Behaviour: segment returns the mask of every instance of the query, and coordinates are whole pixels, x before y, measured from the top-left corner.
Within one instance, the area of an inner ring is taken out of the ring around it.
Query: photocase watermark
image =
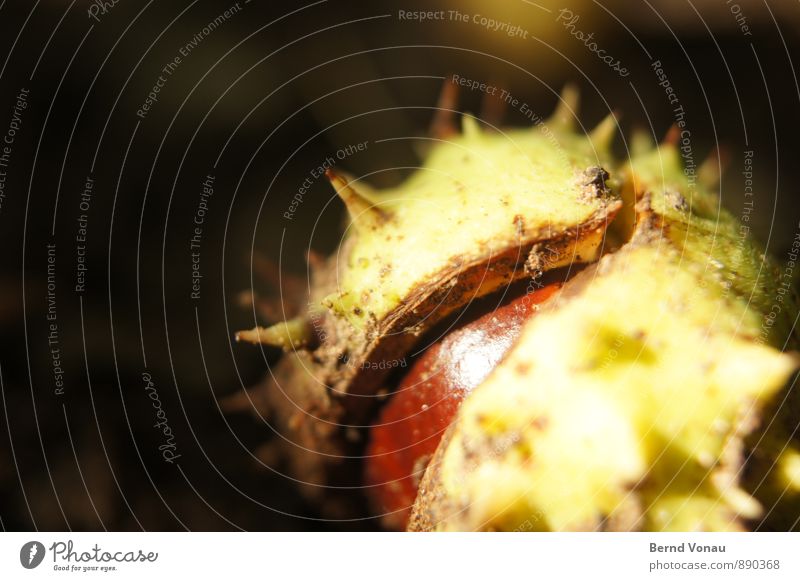
[[[537,523],[541,521],[544,516],[543,512],[537,511],[510,532],[527,532],[535,530],[542,527],[537,527]]]
[[[512,108],[517,110],[524,116],[535,123],[539,122],[543,122],[543,118],[538,115],[533,110],[527,103],[517,98],[506,89],[492,84],[473,79],[467,78],[453,73],[451,80],[452,83],[468,89],[472,91],[477,91],[497,98],[505,104]]]
[[[110,572],[118,570],[117,564],[152,563],[158,560],[159,552],[139,550],[105,550],[97,544],[85,550],[76,550],[73,540],[53,542],[47,550],[42,542],[34,541],[27,542],[21,547],[19,556],[21,566],[27,569],[34,569],[42,564],[49,550],[53,563],[52,567],[53,571],[78,573],[97,572]]]
[[[82,294],[85,290],[86,276],[88,268],[86,262],[89,210],[90,210],[94,187],[94,181],[91,176],[87,176],[85,181],[84,188],[80,195],[78,208],[80,213],[77,218],[77,231],[75,236],[76,250],[75,282],[74,289],[77,294]]]
[[[156,423],[152,426],[161,432],[163,438],[163,442],[158,448],[161,453],[163,459],[168,463],[173,464],[181,455],[176,453],[177,448],[173,431],[170,426],[156,387],[149,372],[143,372],[142,377],[145,391],[152,403],[153,408],[156,410]]]
[[[55,542],[49,547],[49,551],[52,556],[53,570],[63,572],[81,573],[94,572],[113,572],[119,570],[118,564],[144,564],[156,562],[160,553],[152,551],[145,551],[141,549],[129,550],[106,550],[96,543],[87,549],[76,549],[72,540]],[[44,556],[44,546],[40,543],[36,543],[42,548],[42,559]]]
[[[202,184],[198,202],[193,219],[193,228],[189,243],[192,270],[191,275],[191,285],[190,298],[194,300],[200,299],[202,274],[201,269],[200,252],[204,225],[207,214],[209,210],[209,202],[214,193],[215,176],[209,173]]]
[[[571,163],[558,139],[546,122],[546,118],[538,113],[526,102],[516,97],[508,90],[492,84],[452,74],[451,82],[474,91],[478,91],[496,97],[511,108],[516,110],[536,127],[550,143],[557,156],[566,164]]]
[[[347,354],[344,354],[339,357],[339,360],[349,367],[356,368],[363,370],[386,370],[396,368],[404,368],[408,366],[406,358],[388,360],[372,361],[364,361],[357,363],[350,358]]]
[[[308,303],[308,318],[320,344],[324,344],[328,337],[327,333],[325,329],[323,320],[324,314],[315,303]]]
[[[750,229],[749,224],[754,207],[753,166],[754,150],[744,150],[743,155],[742,171],[743,181],[743,198],[740,222],[735,251],[731,253],[728,271],[723,282],[723,297],[727,297],[730,293],[746,255],[749,241]]]
[[[161,70],[158,78],[151,88],[146,98],[135,114],[141,119],[145,119],[149,112],[158,101],[161,92],[178,69],[185,58],[219,27],[242,10],[240,3],[236,2],[197,32],[188,43],[178,49],[178,53]]]
[[[726,0],[726,4],[730,12],[733,16],[743,35],[746,36],[752,36],[752,32],[746,18],[741,6],[733,0]]]
[[[593,53],[612,70],[616,72],[622,77],[626,77],[630,75],[630,71],[622,63],[619,59],[611,55],[607,54],[606,50],[599,46],[594,37],[594,33],[586,33],[575,26],[580,20],[580,16],[568,8],[561,8],[556,17],[556,22],[561,24],[573,37],[580,41]]]
[[[12,116],[8,126],[0,144],[0,211],[1,213],[6,196],[6,190],[7,172],[6,170],[9,166],[14,143],[21,128],[23,119],[23,114],[28,106],[29,89],[21,88],[17,96],[16,101],[12,110]]]
[[[428,21],[444,21],[473,24],[495,33],[501,33],[513,38],[514,37],[526,40],[530,37],[529,31],[517,24],[511,22],[499,20],[477,13],[471,14],[453,9],[449,10],[398,10],[398,20],[403,21],[423,22]]]
[[[93,0],[88,9],[87,10],[88,17],[94,20],[98,23],[101,22],[101,16],[104,16],[110,12],[121,0]]]
[[[283,214],[284,218],[289,221],[293,220],[295,214],[304,200],[305,196],[309,191],[316,181],[325,175],[326,171],[333,168],[337,163],[357,153],[365,151],[368,147],[370,141],[365,141],[356,143],[349,144],[339,149],[332,155],[327,157],[321,162],[319,166],[311,170],[308,175],[299,186],[297,191],[290,202],[288,207]]]
[[[598,368],[601,371],[605,371],[611,368],[619,357],[622,350],[625,345],[630,342],[631,337],[620,331],[615,334],[614,341],[608,347]]]
[[[397,15],[398,21],[421,23],[426,22],[452,22],[478,26],[492,32],[523,40],[530,40],[535,38],[527,29],[513,22],[497,19],[478,13],[467,13],[454,9],[448,10],[398,10]],[[608,53],[597,41],[593,32],[587,33],[576,27],[581,17],[569,8],[561,8],[556,15],[556,22],[562,25],[572,36],[578,40],[612,70],[622,77],[628,77],[630,72],[620,59]]]
[[[46,551],[44,545],[37,541],[30,541],[23,545],[20,551],[20,564],[26,569],[33,569],[39,566],[45,557]]]
[[[687,127],[686,113],[674,88],[660,60],[654,60],[651,64],[651,68],[655,74],[659,84],[664,90],[669,103],[673,108],[672,112],[675,125],[678,131],[678,148],[683,161],[683,172],[687,179],[688,191],[684,197],[691,199],[696,188],[697,176],[697,168],[693,151],[691,130]]]
[[[785,303],[794,304],[791,298],[794,294],[793,285],[795,278],[795,272],[800,256],[800,222],[797,228],[792,243],[787,253],[786,260],[779,271],[778,286],[770,308],[762,320],[761,332],[756,342],[762,344],[770,340],[774,327],[783,311]]]
[[[47,341],[51,360],[51,370],[53,375],[55,388],[54,393],[59,396],[64,395],[64,371],[62,365],[56,296],[56,243],[47,244],[47,271],[46,299],[47,303],[46,316],[48,327]]]

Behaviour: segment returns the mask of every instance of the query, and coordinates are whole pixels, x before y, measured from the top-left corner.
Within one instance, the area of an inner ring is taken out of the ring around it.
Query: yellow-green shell
[[[683,173],[676,148],[668,145],[633,158],[624,172],[626,203],[630,210],[627,243],[570,282],[545,310],[528,322],[517,344],[497,369],[466,400],[451,431],[427,471],[412,524],[415,528],[441,530],[590,530],[606,528],[660,530],[736,530],[763,517],[762,505],[741,487],[746,436],[758,428],[764,408],[779,395],[797,367],[799,358],[771,346],[786,338],[794,308],[787,297],[783,317],[770,323],[769,302],[781,300],[774,267],[708,188]],[[798,454],[791,448],[773,468],[772,478],[783,479],[787,498],[798,498]]]
[[[779,401],[799,360],[779,349],[792,331],[795,301],[781,286],[774,266],[735,218],[723,209],[713,189],[684,171],[676,146],[649,147],[627,160],[615,160],[608,147],[617,125],[612,116],[586,137],[571,129],[573,97],[545,125],[499,132],[483,130],[468,116],[462,134],[436,141],[423,165],[398,187],[376,192],[361,181],[330,173],[333,184],[347,206],[351,221],[341,248],[315,280],[309,312],[298,320],[242,334],[242,338],[309,352],[288,355],[281,364],[292,403],[285,423],[308,448],[323,438],[326,457],[305,457],[297,463],[319,475],[340,449],[333,425],[367,421],[372,400],[348,396],[375,395],[387,374],[363,364],[406,355],[420,334],[457,307],[514,281],[556,267],[593,262],[526,324],[518,342],[491,375],[467,399],[424,475],[412,520],[414,530],[578,530],[582,529],[729,530],[760,521],[764,504],[778,498],[799,512],[800,453],[787,444],[791,418],[772,428],[753,456],[769,477],[762,491],[744,489],[745,455],[765,413]]]

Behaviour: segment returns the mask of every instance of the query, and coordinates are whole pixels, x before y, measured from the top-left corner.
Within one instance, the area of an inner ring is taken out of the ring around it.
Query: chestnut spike
[[[227,413],[256,412],[266,416],[269,410],[263,391],[266,386],[260,385],[252,388],[238,391],[232,394],[225,396],[220,399],[220,406],[223,411]]]
[[[258,459],[266,465],[274,467],[279,466],[285,457],[286,451],[281,447],[280,442],[273,440],[256,447],[255,454]]]
[[[679,140],[680,135],[680,131],[677,125],[673,124],[667,132],[661,144],[663,146],[669,147],[673,147],[677,145]]]
[[[562,89],[559,101],[553,113],[547,121],[548,126],[564,131],[571,131],[575,129],[578,110],[580,102],[580,94],[576,85],[569,83]]]
[[[309,248],[306,253],[306,263],[313,273],[319,272],[323,268],[325,260],[324,260],[323,256],[313,249]]]
[[[288,321],[281,322],[266,328],[257,326],[252,329],[238,332],[235,337],[237,342],[242,341],[257,344],[267,345],[280,348],[285,351],[306,347],[311,343],[312,333],[308,324],[304,317],[299,317]]]
[[[498,127],[504,119],[507,106],[506,100],[502,99],[500,91],[494,91],[485,93],[482,99],[481,106],[481,118],[488,126]],[[495,88],[502,90],[499,83],[494,83]]]
[[[326,175],[346,207],[352,223],[356,230],[361,231],[367,229],[372,229],[380,226],[388,220],[388,214],[380,208],[366,195],[355,188],[351,182],[329,168]]]
[[[464,136],[470,139],[475,139],[480,137],[482,133],[482,130],[478,121],[475,117],[469,114],[464,114],[462,117],[462,132]]]
[[[630,144],[630,152],[631,156],[635,156],[644,155],[654,150],[655,146],[655,141],[649,132],[642,128],[636,128],[632,133]]]
[[[787,489],[796,492],[800,491],[800,453],[794,450],[787,450],[779,456],[778,463],[781,474],[781,477]]]
[[[618,117],[615,112],[611,112],[593,129],[589,135],[590,140],[597,150],[607,150],[612,143],[618,129]]]
[[[446,139],[458,133],[458,129],[454,120],[454,113],[458,103],[459,87],[452,80],[448,80],[443,85],[438,99],[436,108],[429,132],[432,137],[439,139]]]
[[[276,321],[282,319],[281,306],[280,300],[274,300],[266,299],[252,291],[243,291],[237,295],[239,306],[243,309],[254,308],[259,316],[263,319],[269,321]]]
[[[259,278],[273,289],[281,289],[281,271],[277,262],[258,251],[255,251],[252,256],[252,268]]]
[[[749,519],[755,519],[760,517],[763,513],[763,509],[760,503],[749,494],[735,484],[730,477],[719,472],[715,472],[710,478],[710,482],[719,493],[721,498],[742,517]]]
[[[729,153],[722,147],[715,147],[698,169],[698,177],[700,182],[707,187],[713,188],[719,185],[722,174],[727,166],[729,161]]]

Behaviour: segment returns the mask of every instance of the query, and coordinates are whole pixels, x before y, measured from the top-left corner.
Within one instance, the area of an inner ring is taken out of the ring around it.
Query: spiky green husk
[[[740,526],[739,519],[760,517],[760,506],[739,487],[744,436],[756,426],[763,406],[782,388],[797,362],[795,358],[752,341],[743,330],[753,322],[744,308],[726,309],[721,286],[703,285],[702,274],[683,267],[680,252],[669,246],[658,248],[658,232],[645,232],[646,225],[629,245],[572,281],[564,296],[532,321],[504,363],[466,400],[442,454],[433,460],[432,479],[422,485],[443,487],[445,503],[424,509],[435,514],[426,519],[432,528],[465,530],[486,529],[514,530],[538,514],[537,527],[546,530],[583,530],[604,527],[661,530],[724,530]]]
[[[626,202],[633,208],[630,241],[570,282],[546,311],[533,319],[508,357],[465,402],[456,422],[427,471],[411,527],[440,530],[583,530],[587,529],[736,530],[764,516],[761,504],[741,487],[746,437],[759,426],[764,408],[779,395],[799,361],[769,345],[786,338],[795,308],[787,298],[783,317],[771,322],[768,305],[780,297],[775,268],[708,188],[683,174],[676,147],[667,144],[634,157],[625,173]],[[787,499],[798,495],[796,451],[777,462],[774,478],[783,478]]]
[[[340,266],[340,287],[324,301],[325,306],[357,328],[367,328],[370,321],[382,321],[409,300],[466,265],[486,262],[490,257],[507,253],[509,249],[528,249],[533,243],[546,243],[588,225],[602,225],[619,205],[605,186],[586,182],[585,172],[602,164],[589,139],[576,137],[564,146],[529,130],[517,130],[502,134],[481,132],[473,118],[465,117],[465,133],[434,148],[424,165],[399,187],[377,193],[354,193],[363,186],[336,178],[334,183],[348,205],[352,220],[349,234],[358,238]],[[571,244],[563,248],[552,266],[596,260],[601,237],[597,237],[577,250]],[[491,291],[496,284],[489,280],[482,284],[481,292]],[[524,272],[503,274],[519,277]]]
[[[279,369],[285,389],[270,396],[278,424],[306,450],[295,463],[299,477],[324,484],[327,466],[349,447],[334,425],[368,419],[371,400],[386,374],[368,363],[403,357],[424,331],[455,309],[514,280],[564,265],[596,261],[607,249],[604,237],[612,220],[617,250],[570,282],[547,310],[530,322],[505,362],[469,397],[427,471],[415,510],[414,529],[443,529],[731,529],[760,517],[761,505],[741,487],[746,437],[757,428],[764,409],[773,404],[798,361],[772,346],[789,335],[794,306],[788,296],[780,317],[769,318],[770,306],[780,295],[773,266],[709,188],[684,173],[676,146],[642,147],[629,162],[614,162],[608,147],[617,125],[611,116],[588,137],[574,133],[570,121],[576,102],[570,92],[547,125],[501,133],[482,132],[473,118],[465,117],[464,133],[436,144],[424,166],[399,187],[378,192],[341,175],[328,176],[350,212],[351,224],[342,248],[315,277],[311,311],[296,321],[251,333],[250,338],[283,347],[309,349],[286,355]],[[773,443],[787,440],[785,431],[773,431],[759,455],[777,463],[771,488],[799,489],[800,455]]]

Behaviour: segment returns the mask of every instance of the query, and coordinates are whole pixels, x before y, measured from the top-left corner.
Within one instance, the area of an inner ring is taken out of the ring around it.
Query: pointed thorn
[[[562,90],[559,101],[553,113],[547,122],[548,126],[565,131],[570,131],[575,129],[580,99],[580,94],[576,85],[569,83]]]
[[[611,112],[590,132],[589,137],[596,150],[605,150],[609,148],[613,141],[618,131],[618,114],[615,112]]]
[[[475,117],[469,114],[464,114],[462,117],[462,132],[466,138],[476,139],[482,136],[482,130],[480,125]]]
[[[481,105],[481,117],[486,124],[490,126],[497,127],[501,124],[504,118],[507,107],[507,101],[501,98],[503,88],[499,82],[494,82],[492,85],[497,89],[493,92],[484,94]]]
[[[281,288],[281,271],[277,262],[271,258],[266,256],[256,250],[252,256],[252,266],[254,271],[259,277],[263,281],[275,290]]]
[[[258,412],[265,416],[266,401],[263,392],[264,386],[258,386],[237,392],[223,397],[219,400],[221,409],[226,413]]]
[[[786,484],[787,488],[795,492],[800,491],[800,452],[790,449],[781,454],[777,462],[781,472],[782,479]]]
[[[389,215],[379,207],[362,192],[358,191],[351,182],[331,169],[327,169],[326,175],[339,196],[343,201],[346,207],[352,223],[357,230],[372,229],[380,226],[389,219]]]
[[[717,472],[712,475],[710,479],[712,484],[726,503],[740,516],[747,519],[755,519],[759,517],[763,514],[763,509],[760,503],[753,497],[744,490],[740,488],[726,476],[724,476]]]
[[[319,272],[324,266],[324,260],[323,256],[313,249],[309,248],[306,253],[306,263],[313,273]]]
[[[246,291],[241,291],[236,295],[238,304],[240,308],[246,308],[252,306],[258,300],[254,292],[245,290]]]
[[[280,465],[284,458],[286,453],[284,449],[281,446],[279,441],[272,440],[256,448],[255,453],[256,457],[267,466],[276,467]]]
[[[458,102],[459,88],[457,84],[452,81],[452,76],[449,76],[442,88],[438,99],[435,113],[428,133],[433,137],[439,139],[447,139],[457,134],[458,130],[454,118],[455,112]]]
[[[717,145],[710,153],[706,159],[701,165],[698,170],[698,177],[700,182],[707,187],[713,188],[719,185],[721,177],[727,166],[729,161],[729,152],[723,147]]]
[[[662,146],[666,146],[673,147],[677,145],[680,137],[680,130],[677,125],[673,124],[668,131],[665,136],[662,142]]]
[[[652,135],[646,130],[640,127],[633,130],[631,140],[630,150],[631,156],[645,155],[655,149],[655,141]]]
[[[312,333],[305,319],[300,317],[287,321],[278,323],[266,328],[257,326],[252,329],[237,332],[235,338],[237,342],[246,342],[271,346],[280,348],[285,351],[305,348],[311,343]]]
[[[293,315],[295,310],[290,308],[291,305],[282,306],[278,299],[266,299],[251,291],[241,291],[237,296],[239,306],[243,309],[254,309],[261,318],[268,321],[277,321],[287,315]]]

